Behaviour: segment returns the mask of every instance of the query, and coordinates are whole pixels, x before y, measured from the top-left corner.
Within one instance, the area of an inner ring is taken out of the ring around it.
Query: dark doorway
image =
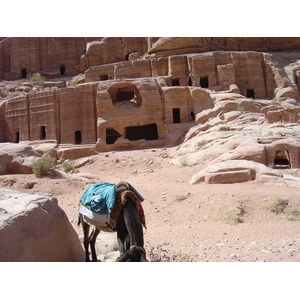
[[[106,131],[106,143],[109,144],[114,144],[116,140],[120,137],[121,137],[121,134],[120,134],[115,130],[112,128],[107,128]]]
[[[247,98],[253,98],[254,99],[255,94],[254,89],[247,89]]]
[[[181,123],[180,114],[180,109],[178,108],[173,108],[172,113],[173,111],[173,123]]]
[[[22,78],[26,78],[27,76],[27,72],[26,68],[22,68],[21,72],[21,76]]]
[[[153,140],[158,139],[158,133],[157,126],[154,122],[153,124],[144,125],[140,126],[136,126],[126,127],[125,130],[125,137],[131,141],[139,140],[142,139],[149,140]]]
[[[62,64],[60,66],[60,73],[61,75],[65,75],[65,66],[66,65]]]
[[[200,77],[200,87],[204,88],[208,88],[209,86],[208,76],[204,76],[206,77]]]
[[[100,81],[103,81],[108,80],[108,75],[106,74],[102,74],[104,75],[100,75]]]
[[[193,111],[190,113],[190,114],[193,121],[195,120],[195,115]]]
[[[178,79],[172,79],[172,86],[180,86],[180,80]]]
[[[16,133],[15,131],[15,142],[18,143],[19,143],[20,139],[20,135],[18,130]]]
[[[46,126],[40,126],[40,140],[45,140],[46,138]]]
[[[76,131],[75,132],[75,144],[81,144],[82,141],[81,132],[80,130]]]
[[[188,85],[188,86],[192,86],[192,81],[190,77],[189,76]]]
[[[287,150],[278,150],[275,155],[274,162],[274,168],[283,169],[288,169],[292,166],[290,166],[289,153]]]

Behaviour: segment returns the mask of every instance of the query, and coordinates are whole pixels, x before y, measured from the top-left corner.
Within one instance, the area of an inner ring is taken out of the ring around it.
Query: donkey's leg
[[[82,227],[83,227],[84,239],[85,256],[86,255],[85,261],[88,262],[90,261],[89,254],[89,231],[90,225],[86,223],[83,219],[81,219]]]
[[[89,238],[89,240],[91,248],[92,256],[92,260],[93,262],[97,262],[97,257],[96,253],[95,246],[96,239],[98,235],[100,232],[100,230],[98,228],[94,227],[92,232]]]

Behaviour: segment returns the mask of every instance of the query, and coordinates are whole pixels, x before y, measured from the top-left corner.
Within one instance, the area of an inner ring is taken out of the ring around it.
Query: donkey
[[[144,249],[143,226],[144,220],[142,221],[136,204],[138,200],[136,201],[137,198],[133,191],[125,190],[117,192],[117,203],[111,215],[116,219],[116,224],[115,228],[110,228],[117,231],[117,239],[120,252],[120,257],[115,261],[122,262],[130,262],[128,261],[144,262],[148,261],[146,258],[146,254]],[[97,261],[95,246],[96,239],[102,228],[87,223],[84,219],[90,220],[79,212],[78,225],[82,224],[84,236],[85,261],[90,262],[89,251],[89,245],[91,249],[92,259],[93,263]],[[90,226],[94,226],[92,232],[89,236]],[[141,205],[138,209],[142,210]]]

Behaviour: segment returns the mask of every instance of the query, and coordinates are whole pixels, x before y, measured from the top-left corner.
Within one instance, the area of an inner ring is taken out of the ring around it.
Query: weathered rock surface
[[[65,213],[58,205],[57,199],[48,194],[28,194],[6,189],[0,189],[0,261],[21,262],[52,262],[75,261],[84,261],[84,252],[77,235],[69,221]]]
[[[161,37],[152,44],[152,48],[149,50],[149,54],[153,54],[162,55],[190,53],[213,51],[217,50],[232,51],[232,50],[239,51],[276,51],[292,49],[299,49],[300,45],[300,38],[291,38],[285,37],[281,38],[275,37],[262,37],[258,38],[248,37]]]
[[[34,151],[32,147],[28,145],[24,144],[6,143],[0,143],[0,175],[3,174],[10,173],[29,174],[33,172],[31,167],[33,162],[35,158],[42,156],[38,152]]]

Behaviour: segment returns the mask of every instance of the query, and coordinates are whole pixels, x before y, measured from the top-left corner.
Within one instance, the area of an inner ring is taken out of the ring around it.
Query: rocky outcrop
[[[147,38],[141,37],[107,37],[99,41],[95,41],[88,43],[86,52],[81,59],[79,68],[79,72],[83,72],[92,66],[103,65],[112,63],[120,61],[125,61],[129,59],[131,53],[136,53],[136,56],[139,57],[145,53],[147,53],[148,47],[148,43]]]
[[[284,37],[161,37],[153,43],[151,48],[148,52],[149,54],[164,55],[194,53],[213,51],[221,50],[226,51],[275,51],[300,50],[300,38]]]
[[[85,52],[87,40],[82,37],[11,37],[0,41],[0,57],[2,58],[0,62],[0,77],[9,80],[20,79],[38,72],[49,77],[73,74],[75,67],[79,64],[80,58]]]
[[[84,252],[80,242],[76,233],[69,221],[65,213],[58,205],[57,199],[50,195],[41,193],[37,194],[28,194],[6,189],[0,189],[0,260],[8,262],[53,262],[76,261],[84,261]]]
[[[36,157],[42,156],[38,152],[34,151],[32,147],[28,145],[24,144],[4,143],[0,143],[0,175],[2,174],[11,173],[28,174],[32,173],[32,165]]]

